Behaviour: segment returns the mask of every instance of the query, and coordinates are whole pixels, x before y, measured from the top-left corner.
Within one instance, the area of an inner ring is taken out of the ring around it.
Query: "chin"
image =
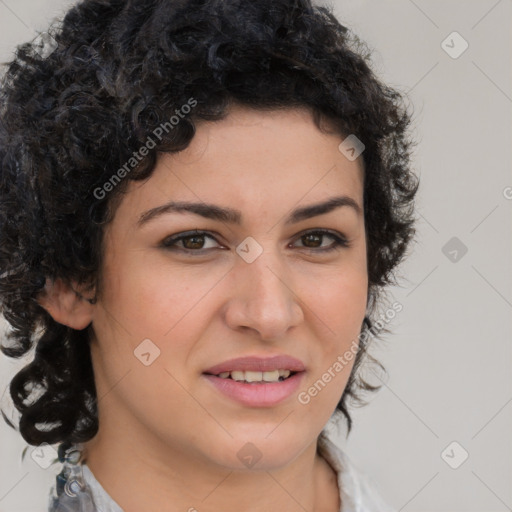
[[[217,443],[214,452],[207,455],[217,464],[233,471],[248,470],[254,471],[275,470],[285,467],[297,457],[308,445],[303,435],[296,437],[291,436],[283,429],[282,433],[277,433],[278,428],[272,433],[267,429],[259,434],[236,436],[223,443]]]

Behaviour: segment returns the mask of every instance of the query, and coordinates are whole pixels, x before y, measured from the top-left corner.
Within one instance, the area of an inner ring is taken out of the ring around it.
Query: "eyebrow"
[[[201,216],[205,218],[232,224],[241,224],[242,214],[239,210],[201,202],[171,201],[163,205],[148,210],[141,214],[137,223],[139,227],[145,224],[151,220],[162,215],[170,213],[192,213]],[[348,196],[337,196],[331,198],[326,201],[298,208],[292,211],[286,218],[285,225],[294,224],[306,219],[331,212],[340,207],[351,207],[358,215],[362,215],[362,209],[356,201]]]

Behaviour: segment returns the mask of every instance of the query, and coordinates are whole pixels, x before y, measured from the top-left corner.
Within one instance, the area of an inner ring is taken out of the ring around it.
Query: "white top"
[[[376,489],[370,482],[363,472],[358,469],[344,452],[328,438],[327,433],[323,430],[318,439],[318,450],[321,455],[332,467],[336,471],[341,505],[339,512],[394,512],[396,511],[385,503]],[[89,467],[84,461],[83,463],[69,465],[75,475],[75,479],[79,482],[81,476],[85,485],[72,484],[73,479],[68,477],[67,486],[67,491],[62,493],[57,497],[55,493],[55,485],[51,490],[48,512],[124,512],[122,508],[117,504],[96,479]]]

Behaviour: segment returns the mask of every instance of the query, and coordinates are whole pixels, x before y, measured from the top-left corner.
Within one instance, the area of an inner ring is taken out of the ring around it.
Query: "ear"
[[[53,281],[47,279],[44,289],[40,292],[37,298],[37,302],[49,313],[56,322],[70,327],[76,330],[81,330],[86,328],[92,320],[92,315],[94,308],[93,301],[85,297],[71,284],[63,281],[60,277]]]

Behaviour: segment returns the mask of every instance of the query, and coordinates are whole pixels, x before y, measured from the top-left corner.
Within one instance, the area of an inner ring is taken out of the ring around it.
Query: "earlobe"
[[[95,300],[85,298],[75,287],[59,278],[54,281],[47,279],[44,289],[40,293],[37,298],[37,302],[49,313],[56,322],[70,327],[77,330],[81,330],[87,327],[91,323],[93,310]]]

